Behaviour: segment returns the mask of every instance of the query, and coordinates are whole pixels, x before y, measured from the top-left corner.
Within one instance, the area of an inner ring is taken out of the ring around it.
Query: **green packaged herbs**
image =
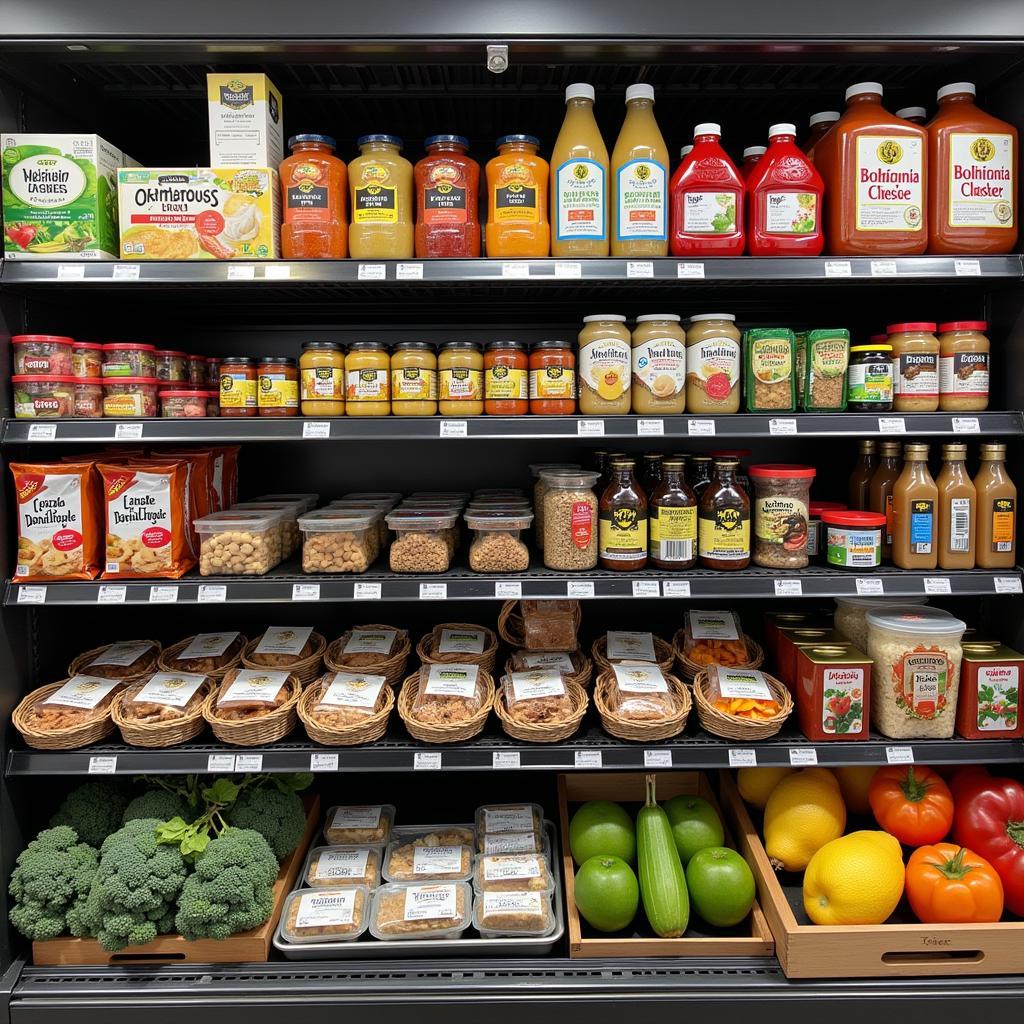
[[[746,408],[748,412],[793,412],[796,408],[795,375],[795,335],[787,328],[759,328],[748,330],[744,336],[744,356]]]
[[[845,411],[847,403],[847,376],[850,348],[850,333],[844,329],[817,329],[807,332],[805,340],[805,374],[801,408],[805,411]]]

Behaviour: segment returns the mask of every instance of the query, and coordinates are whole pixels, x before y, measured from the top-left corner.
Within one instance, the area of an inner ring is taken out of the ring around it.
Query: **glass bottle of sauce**
[[[609,256],[608,152],[594,116],[595,89],[587,83],[573,83],[566,88],[566,114],[552,152],[550,197],[551,255],[557,258],[596,258]]]
[[[940,254],[999,254],[1013,251],[1018,237],[1016,210],[1018,187],[1018,134],[1015,127],[980,110],[975,104],[975,86],[968,82],[957,82],[938,89],[939,110],[927,127],[929,163],[934,169],[929,204],[929,252]]]
[[[339,343],[327,341],[311,341],[303,344],[299,364],[301,413],[305,416],[323,416],[328,417],[344,415],[344,395],[345,391],[344,358],[342,347]]]
[[[668,181],[669,153],[654,115],[654,88],[645,84],[635,84],[626,89],[627,113],[612,153],[612,172],[614,183],[613,231],[610,250],[612,256],[625,258],[666,256],[668,252]]]
[[[602,568],[620,571],[632,571],[644,568],[648,557],[648,513],[647,500],[633,474],[635,460],[628,458],[613,461],[611,465],[611,479],[600,499],[598,516],[599,536],[599,563]]]
[[[605,471],[608,464],[609,453],[605,450],[595,450],[592,454],[593,471],[598,472],[599,479],[604,476]]]
[[[259,415],[263,417],[282,417],[297,416],[299,412],[299,374],[295,359],[288,357],[265,357],[260,360],[257,372],[257,402]]]
[[[928,444],[909,443],[904,446],[904,468],[893,489],[893,533],[892,560],[897,567],[907,569],[936,569],[938,556],[937,525],[938,490],[928,468]]]
[[[414,169],[417,203],[415,235],[415,254],[417,258],[478,258],[481,254],[481,235],[478,207],[479,183],[479,164],[467,156],[469,142],[465,137],[457,135],[434,135],[425,140],[424,145],[427,155],[416,164]]]
[[[497,140],[498,155],[489,160],[486,167],[488,203],[488,217],[486,229],[487,256],[493,258],[515,257],[530,258],[548,257],[550,249],[550,227],[547,219],[549,170],[547,162],[539,156],[539,139],[530,135],[506,135]]]
[[[740,175],[744,180],[748,179],[752,171],[760,161],[767,151],[767,147],[763,146],[753,146],[744,148],[742,155],[742,160],[739,170]]]
[[[882,538],[882,557],[885,561],[891,558],[893,517],[892,512],[892,500],[893,488],[902,471],[902,443],[885,441],[879,444],[880,455],[878,464],[870,478],[869,489],[868,510],[886,515],[887,523]]]
[[[869,494],[870,482],[877,466],[876,445],[875,440],[859,440],[858,445],[858,459],[849,480],[848,489],[848,507],[852,510],[870,510],[869,501]]]
[[[936,324],[929,322],[913,322],[888,325],[888,341],[892,348],[893,374],[893,409],[897,411],[937,411],[939,402],[939,367],[940,345],[935,335]]]
[[[910,106],[896,110],[896,116],[902,119],[918,125],[924,126],[927,121],[927,112],[926,108],[919,106]]]
[[[662,468],[663,454],[654,452],[643,453],[642,466],[639,483],[645,494],[649,497],[662,481]]]
[[[817,144],[831,129],[841,117],[841,111],[821,111],[811,115],[809,122],[809,133],[802,147],[810,159],[814,160],[814,150]]]
[[[410,416],[432,416],[438,412],[437,356],[432,345],[421,341],[405,341],[397,344],[392,353],[390,362],[391,378],[391,407],[393,415]]]
[[[662,462],[663,479],[649,496],[650,561],[652,565],[662,570],[677,571],[693,568],[697,560],[697,498],[683,476],[685,460],[673,456]]]
[[[990,382],[990,341],[984,333],[989,325],[984,321],[959,321],[939,324],[939,408],[944,411],[983,411],[988,407]]]
[[[252,417],[258,415],[257,383],[257,362],[254,358],[244,357],[224,358],[221,368],[220,383],[220,401],[221,417]]]
[[[439,380],[439,411],[442,416],[473,416],[482,415],[484,411],[483,370],[483,357],[477,344],[469,341],[451,341],[443,346],[438,358]]]
[[[346,415],[351,416],[387,416],[391,412],[390,401],[390,359],[386,348],[382,343],[370,341],[352,343],[345,358],[346,392]]]
[[[735,315],[714,313],[692,316],[686,334],[687,370],[686,407],[691,414],[737,413],[740,405],[741,335],[735,324]]]
[[[748,496],[738,485],[734,477],[739,464],[736,459],[715,459],[713,478],[700,499],[698,519],[698,542],[700,563],[703,568],[722,570],[739,570],[747,567],[750,562],[750,504]]]
[[[529,412],[535,415],[573,415],[576,410],[576,359],[571,342],[555,339],[539,341],[532,347],[529,358]],[[602,473],[603,466],[597,470]]]
[[[694,493],[699,503],[704,492],[711,483],[713,472],[712,457],[707,455],[691,455],[687,461],[685,473],[687,482]]]
[[[579,411],[585,415],[626,415],[631,409],[630,377],[631,359],[631,334],[625,325],[626,317],[614,314],[597,314],[584,317],[584,326],[578,337]]]
[[[411,163],[401,156],[402,140],[397,136],[382,134],[361,136],[357,141],[361,155],[349,163],[349,185],[352,224],[349,233],[349,250],[352,258],[411,258],[414,252],[413,199],[413,171]]]
[[[299,134],[289,140],[291,155],[282,162],[279,170],[282,195],[281,250],[283,259],[341,259],[348,256],[348,176],[346,163],[334,155],[337,143],[330,136],[314,134]]]
[[[851,346],[848,370],[848,410],[860,412],[879,412],[890,411],[893,406],[893,374],[892,345],[872,340],[872,344]]]
[[[1005,469],[1006,444],[987,443],[980,446],[981,465],[974,479],[977,495],[976,565],[984,569],[1011,568],[1016,564],[1016,519],[1017,489]]]
[[[943,466],[936,481],[938,493],[938,567],[942,569],[974,569],[977,495],[976,488],[966,470],[967,445],[961,442],[942,445]]]
[[[632,411],[641,415],[679,415],[686,410],[686,334],[680,325],[681,316],[674,314],[646,314],[636,317],[637,325],[631,334],[632,354],[632,376],[631,399]]]
[[[529,363],[525,343],[499,340],[487,344],[484,355],[484,412],[489,415],[524,415],[529,411],[528,390]]]
[[[826,206],[825,229],[829,253],[840,256],[918,255],[924,252],[928,244],[927,201],[927,133],[921,127],[893,116],[881,106],[882,86],[875,82],[862,82],[846,89],[847,109],[831,131],[814,146],[814,163],[824,181],[830,199]]]

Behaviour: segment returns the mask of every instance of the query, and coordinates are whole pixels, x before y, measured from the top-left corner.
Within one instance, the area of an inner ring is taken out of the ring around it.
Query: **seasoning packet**
[[[850,347],[850,332],[844,329],[815,329],[807,333],[805,341],[806,349],[801,405],[802,411],[845,411],[847,402],[847,375]]]
[[[744,355],[746,408],[748,412],[791,412],[796,410],[795,389],[795,336],[789,328],[759,328],[748,330],[744,336]]]

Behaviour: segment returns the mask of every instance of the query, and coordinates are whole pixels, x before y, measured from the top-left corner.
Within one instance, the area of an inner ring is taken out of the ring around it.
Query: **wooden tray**
[[[33,963],[38,966],[74,966],[175,963],[224,963],[267,962],[272,945],[272,940],[287,895],[294,887],[311,841],[321,825],[319,796],[314,796],[305,800],[307,817],[303,838],[296,850],[285,859],[273,888],[274,908],[269,920],[260,928],[237,934],[226,940],[206,939],[189,941],[178,935],[164,935],[145,945],[133,946],[114,952],[105,951],[96,940],[65,937],[32,943]]]
[[[598,799],[637,804],[643,804],[646,773],[604,773],[565,773],[558,776],[558,786],[563,868],[566,890],[566,914],[570,958],[663,957],[764,957],[772,955],[774,946],[771,933],[764,915],[756,901],[746,920],[734,929],[715,929],[707,926],[692,912],[688,934],[680,938],[664,939],[634,931],[603,935],[593,932],[581,919],[575,905],[574,880],[575,868],[569,846],[569,804]],[[719,807],[705,775],[699,772],[656,772],[656,786],[659,803],[677,795],[699,795]],[[727,832],[726,844],[734,846]]]
[[[1024,921],[983,924],[924,925],[919,923],[887,923],[880,925],[840,926],[819,926],[809,923],[803,911],[799,885],[787,886],[774,871],[754,823],[728,771],[722,771],[720,790],[727,821],[737,836],[739,848],[754,872],[759,898],[775,939],[777,957],[788,978],[896,977],[1024,973]]]

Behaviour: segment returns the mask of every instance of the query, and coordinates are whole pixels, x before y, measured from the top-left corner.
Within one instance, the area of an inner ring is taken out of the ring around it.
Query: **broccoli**
[[[157,844],[156,830],[161,823],[158,819],[136,819],[112,834],[102,844],[98,869],[85,904],[74,908],[67,916],[72,935],[96,937],[105,950],[115,951],[130,945],[142,945],[173,929],[175,902],[185,882],[188,870],[180,850],[175,846]]]
[[[273,906],[273,886],[278,873],[278,862],[271,848],[260,833],[250,829],[227,828],[196,855],[195,870],[186,881],[180,895],[175,923],[178,931],[188,940],[203,938],[225,939],[236,933],[258,927],[270,918]]]
[[[70,792],[49,822],[49,828],[65,825],[74,829],[81,841],[98,848],[106,838],[120,828],[122,816],[128,803],[128,799],[119,784],[109,781],[91,781],[82,784]]]
[[[228,824],[239,829],[252,829],[260,833],[267,841],[279,861],[283,859],[298,847],[304,834],[306,823],[306,814],[301,798],[292,791],[284,791],[273,786],[258,786],[242,789],[234,803],[223,814]]]
[[[98,868],[98,856],[95,848],[80,842],[74,829],[66,825],[41,831],[19,855],[10,881],[9,892],[14,902],[9,913],[11,924],[24,936],[33,941],[51,939],[66,933],[69,914],[85,901]]]
[[[163,823],[175,817],[188,818],[192,815],[185,801],[176,794],[165,789],[151,789],[132,799],[127,806],[122,817],[121,825],[137,819],[158,819]]]

